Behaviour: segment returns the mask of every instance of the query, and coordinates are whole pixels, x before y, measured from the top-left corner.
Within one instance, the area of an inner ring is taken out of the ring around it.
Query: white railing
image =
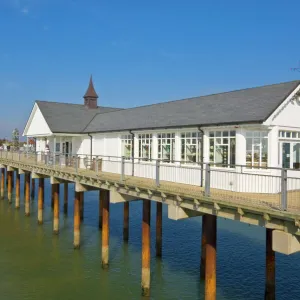
[[[126,159],[122,157],[79,154],[31,152],[20,152],[0,151],[0,159],[6,159],[16,161],[22,161],[37,164],[43,164],[53,168],[70,168],[77,172],[81,169],[86,169],[98,172],[119,174],[121,182],[128,176],[140,177],[153,180],[158,187],[163,182],[171,182],[180,184],[184,184],[202,187],[207,195],[212,192],[227,191],[231,196],[233,192],[236,197],[245,198],[245,193],[248,199],[257,199],[259,202],[262,194],[269,195],[273,195],[272,201],[279,207],[283,209],[287,209],[287,202],[293,206],[300,206],[300,174],[299,170],[291,170],[276,168],[250,169],[245,166],[212,166],[207,163],[191,163],[179,161],[169,162],[163,162],[159,160],[146,161],[142,159],[136,158]]]

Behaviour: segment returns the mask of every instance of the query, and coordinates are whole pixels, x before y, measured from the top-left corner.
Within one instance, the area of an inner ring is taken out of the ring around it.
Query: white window
[[[268,161],[268,132],[264,131],[250,131],[246,132],[246,165],[250,167],[267,167]]]
[[[300,139],[300,132],[290,131],[279,131],[279,137],[285,139]]]
[[[202,134],[199,132],[183,132],[185,133],[181,133],[181,160],[187,163],[194,163],[201,162],[202,160]]]
[[[160,133],[157,135],[158,141],[158,159],[162,160],[164,162],[173,162],[175,159],[175,133]]]
[[[126,157],[124,158],[126,159],[130,159],[132,156],[133,145],[132,140],[132,135],[123,135],[121,136],[122,152],[122,156]]]
[[[138,135],[139,143],[139,158],[143,159],[144,160],[151,160],[152,154],[152,134],[140,134]]]
[[[209,131],[209,140],[210,158],[210,162],[215,164],[218,167],[234,167],[235,163],[236,147],[236,131]]]

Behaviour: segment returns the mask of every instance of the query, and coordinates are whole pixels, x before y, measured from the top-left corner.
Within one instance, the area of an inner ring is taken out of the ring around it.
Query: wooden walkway
[[[246,193],[236,192],[217,189],[211,189],[210,197],[208,198],[204,196],[204,188],[199,186],[177,183],[166,181],[160,181],[160,187],[156,186],[155,180],[141,177],[129,176],[125,176],[124,182],[121,182],[121,175],[107,172],[96,172],[92,170],[82,169],[75,170],[75,168],[56,165],[57,166],[47,165],[40,162],[36,162],[36,157],[25,156],[24,154],[18,157],[14,156],[15,157],[0,158],[0,163],[18,163],[33,168],[41,168],[67,173],[74,176],[82,176],[95,179],[97,180],[114,182],[124,186],[136,187],[140,189],[154,191],[170,195],[175,195],[183,198],[194,199],[201,201],[213,201],[219,203],[225,203],[230,204],[236,207],[240,205],[246,206],[258,209],[280,211],[281,194]],[[288,211],[295,214],[300,215],[300,191],[289,191],[287,196],[288,200]]]

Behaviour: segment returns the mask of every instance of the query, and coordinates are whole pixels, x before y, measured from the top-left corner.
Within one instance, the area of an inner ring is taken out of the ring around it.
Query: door
[[[285,168],[291,168],[290,164],[291,162],[291,144],[289,143],[284,143],[283,141],[282,146],[282,167]]]

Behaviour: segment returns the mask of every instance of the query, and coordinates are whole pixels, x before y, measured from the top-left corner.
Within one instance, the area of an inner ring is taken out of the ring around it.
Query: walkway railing
[[[77,173],[83,170],[88,170],[96,173],[108,173],[119,174],[121,183],[129,177],[145,178],[153,181],[157,187],[166,182],[189,185],[191,189],[200,188],[206,196],[229,201],[248,203],[259,206],[264,205],[275,209],[286,210],[300,210],[300,170],[295,170],[275,168],[250,168],[247,166],[236,165],[232,166],[226,165],[212,165],[208,163],[194,163],[182,161],[175,161],[169,162],[161,160],[146,160],[142,158],[129,158],[112,156],[77,154],[37,152],[20,152],[0,151],[0,159],[4,159],[39,165],[44,165],[50,168],[57,169],[67,168]]]

